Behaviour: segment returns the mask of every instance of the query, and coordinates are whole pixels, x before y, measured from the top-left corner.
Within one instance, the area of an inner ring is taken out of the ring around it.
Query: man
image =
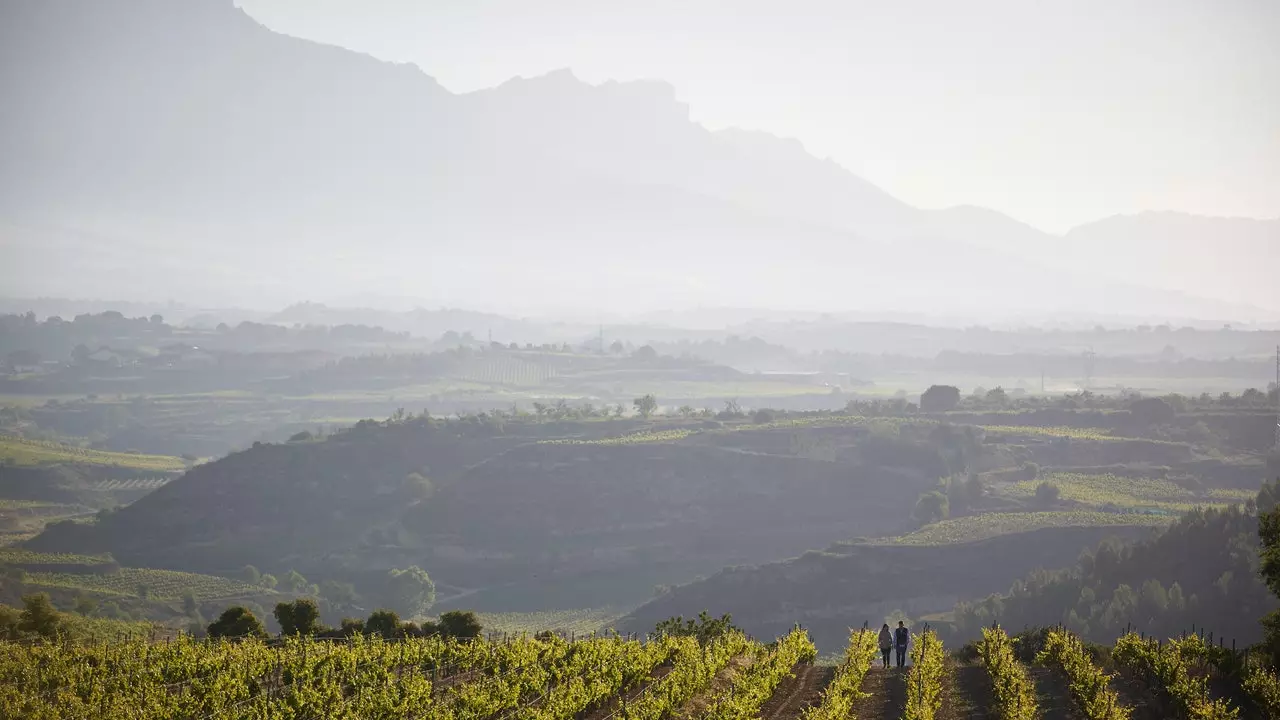
[[[903,621],[899,621],[898,626],[894,632],[897,668],[904,668],[908,648],[910,641],[910,631],[905,626]]]

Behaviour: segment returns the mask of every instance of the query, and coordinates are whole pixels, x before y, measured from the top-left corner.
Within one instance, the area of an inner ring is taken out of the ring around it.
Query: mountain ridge
[[[796,306],[919,311],[960,303],[973,312],[1018,306],[1032,312],[1069,308],[1101,313],[1120,309],[1249,320],[1270,317],[1279,306],[1268,284],[1249,294],[1185,284],[1185,274],[1100,273],[1063,260],[1061,249],[1038,256],[1024,251],[1053,237],[1000,213],[958,213],[916,209],[840,166],[809,154],[799,141],[752,130],[711,130],[693,121],[670,85],[657,81],[587,84],[565,71],[454,95],[419,68],[272,32],[229,2],[166,3],[155,0],[54,0],[9,5],[4,64],[18,71],[0,74],[0,96],[16,100],[0,116],[10,158],[1,176],[0,220],[25,221],[26,231],[5,231],[17,260],[3,278],[19,295],[102,294],[116,284],[65,260],[70,253],[44,248],[45,236],[61,227],[83,230],[120,258],[121,284],[172,294],[204,287],[202,302],[250,295],[277,306],[304,297],[327,299],[316,288],[409,295],[426,285],[430,303],[466,305],[481,285],[498,284],[526,306],[573,307],[584,296],[609,297],[616,309],[651,310],[656,296],[664,305],[755,302],[757,287],[778,287]],[[999,277],[1001,287],[976,287],[959,299],[945,289],[966,277]],[[196,277],[168,281],[176,268]]]

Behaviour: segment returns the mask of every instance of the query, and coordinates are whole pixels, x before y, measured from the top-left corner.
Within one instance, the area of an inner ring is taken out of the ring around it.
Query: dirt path
[[[623,700],[630,702],[643,695],[652,684],[662,679],[673,670],[673,665],[665,664],[656,668],[648,678],[621,696],[616,696],[603,704],[585,717],[584,720],[601,720],[612,715],[619,708]]]
[[[905,708],[906,698],[905,681],[907,670],[893,668],[885,669],[877,665],[869,670],[864,678],[861,689],[864,694],[854,705],[853,716],[859,720],[898,720],[902,715]]]
[[[834,676],[835,667],[821,667],[808,663],[799,663],[792,670],[792,676],[783,680],[762,708],[759,716],[765,720],[793,720],[800,717],[803,709],[820,704],[822,692]]]
[[[684,704],[672,717],[681,720],[687,720],[700,716],[706,708],[712,698],[718,693],[729,687],[737,673],[743,671],[753,663],[755,659],[753,655],[741,655],[732,659],[713,679],[707,688]]]
[[[1127,679],[1120,673],[1114,673],[1110,685],[1118,693],[1121,703],[1133,709],[1132,720],[1164,720],[1158,708],[1154,705],[1151,697],[1146,688],[1139,682]]]
[[[1069,684],[1062,674],[1043,667],[1029,667],[1029,671],[1035,687],[1037,702],[1043,720],[1078,720],[1070,694]]]
[[[985,669],[979,665],[948,663],[941,696],[941,707],[938,717],[945,720],[976,719],[988,717],[991,704],[990,684]]]

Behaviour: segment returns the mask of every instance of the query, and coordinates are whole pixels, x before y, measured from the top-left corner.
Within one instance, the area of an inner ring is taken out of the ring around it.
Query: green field
[[[75,589],[114,595],[138,597],[141,586],[146,586],[150,598],[164,600],[181,598],[190,591],[199,601],[262,594],[270,592],[261,587],[226,578],[174,571],[132,568],[122,568],[117,572],[106,574],[83,574],[36,572],[28,575],[28,584],[34,586]]]
[[[1184,512],[1199,506],[1220,506],[1233,503],[1242,503],[1257,493],[1245,490],[1215,489],[1199,494],[1165,479],[1125,477],[1108,474],[1097,475],[1069,473],[1053,473],[1036,480],[1023,481],[997,489],[998,494],[1025,500],[1034,498],[1038,486],[1045,481],[1058,485],[1061,499],[1096,508],[1111,506],[1122,509],[1155,509],[1173,512]]]
[[[11,564],[31,564],[54,565],[64,564],[75,565],[93,565],[106,564],[111,562],[107,557],[83,555],[67,553],[47,553],[15,548],[0,548],[0,565]]]
[[[564,610],[554,610],[534,612],[488,613],[480,613],[479,618],[486,630],[509,633],[534,633],[544,630],[557,630],[584,635],[611,627],[615,621],[628,612],[624,609],[606,607]]]
[[[1146,527],[1165,527],[1175,520],[1174,516],[1133,513],[1110,513],[1091,511],[988,513],[951,519],[928,525],[907,535],[885,540],[885,544],[918,545],[942,545],[976,541],[1007,534],[1027,532],[1044,528],[1129,526]]]
[[[543,441],[538,444],[559,445],[588,445],[611,446],[672,442],[684,439],[696,433],[694,429],[674,429],[662,431],[646,431],[620,436],[587,440],[569,439],[560,439]]]
[[[60,463],[73,463],[121,467],[156,472],[178,472],[186,469],[183,460],[177,457],[93,450],[49,441],[32,440],[10,436],[0,436],[0,462],[29,466]]]

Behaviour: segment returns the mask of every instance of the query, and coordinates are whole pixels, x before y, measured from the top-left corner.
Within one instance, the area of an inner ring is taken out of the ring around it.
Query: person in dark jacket
[[[890,663],[890,657],[894,642],[893,635],[888,624],[886,622],[879,633],[879,646],[882,656],[882,666],[887,669]]]
[[[911,633],[905,626],[903,621],[899,621],[898,626],[894,632],[894,644],[896,652],[896,660],[898,669],[904,667],[908,649],[910,642]]]

